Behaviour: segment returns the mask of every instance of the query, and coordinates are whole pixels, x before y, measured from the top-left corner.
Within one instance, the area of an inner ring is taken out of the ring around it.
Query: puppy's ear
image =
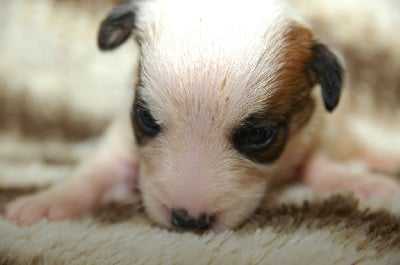
[[[101,50],[111,50],[119,46],[127,40],[130,36],[135,26],[136,10],[132,2],[133,1],[125,1],[114,8],[109,14],[101,23],[100,28],[98,34],[98,45]]]
[[[324,102],[325,107],[327,111],[331,112],[337,105],[339,101],[344,77],[344,72],[342,67],[337,58],[325,45],[317,43],[312,46],[313,58],[311,64],[311,73],[320,85],[322,90],[322,95]]]

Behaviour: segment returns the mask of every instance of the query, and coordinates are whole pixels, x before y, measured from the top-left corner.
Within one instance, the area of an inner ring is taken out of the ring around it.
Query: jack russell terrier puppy
[[[269,0],[236,1],[226,0],[137,0],[120,3],[101,24],[97,43],[102,50],[110,50],[122,45],[132,34],[140,49],[138,76],[131,107],[110,126],[97,152],[69,178],[47,190],[17,200],[8,205],[6,214],[9,219],[21,224],[33,224],[41,219],[56,220],[76,217],[100,205],[110,193],[139,189],[146,212],[158,225],[190,230],[222,230],[235,228],[247,220],[274,186],[296,179],[317,191],[350,191],[362,196],[391,195],[400,191],[400,184],[375,170],[397,169],[400,160],[389,155],[377,156],[371,151],[353,152],[361,148],[354,142],[340,143],[346,131],[330,114],[338,105],[344,81],[344,71],[339,60],[331,50],[314,36],[310,28],[288,7],[281,1]],[[362,169],[355,168],[349,163],[333,159],[328,145],[334,145],[343,154],[352,154],[366,166]]]

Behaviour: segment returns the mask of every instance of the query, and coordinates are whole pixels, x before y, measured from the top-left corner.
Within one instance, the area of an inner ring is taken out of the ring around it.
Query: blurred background
[[[0,0],[0,187],[35,186],[45,186],[70,174],[78,162],[88,157],[94,148],[99,137],[115,113],[132,101],[132,85],[135,79],[135,65],[137,49],[133,41],[114,51],[103,53],[97,49],[97,32],[99,23],[111,9],[117,1],[97,0]]]
[[[117,110],[120,100],[126,96],[131,97],[131,89],[134,78],[135,46],[132,42],[112,52],[102,53],[97,49],[97,35],[98,25],[114,5],[113,1],[98,0],[0,0],[0,126],[9,130],[13,127],[22,134],[40,137],[60,137],[78,140],[100,132],[111,115]]]

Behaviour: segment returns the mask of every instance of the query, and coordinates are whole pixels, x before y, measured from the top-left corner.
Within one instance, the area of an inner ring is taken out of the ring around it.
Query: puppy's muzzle
[[[216,219],[215,215],[213,215],[209,216],[204,213],[202,213],[196,217],[190,216],[186,210],[184,209],[172,209],[171,214],[171,222],[173,226],[180,229],[189,230],[207,230],[211,228]]]

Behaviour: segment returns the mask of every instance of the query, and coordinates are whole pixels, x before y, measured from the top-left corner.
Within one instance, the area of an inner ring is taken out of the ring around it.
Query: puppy
[[[400,190],[398,183],[369,169],[387,169],[400,161],[388,156],[379,159],[388,163],[377,163],[370,150],[357,153],[355,157],[364,167],[353,167],[351,163],[335,160],[328,145],[340,142],[340,133],[346,134],[346,129],[336,123],[344,113],[339,111],[335,119],[329,115],[338,105],[344,81],[343,67],[333,52],[316,38],[309,27],[283,1],[265,0],[254,0],[245,4],[241,1],[213,0],[192,1],[184,0],[138,0],[124,2],[117,6],[101,24],[97,41],[101,50],[110,50],[122,45],[132,34],[140,49],[138,76],[132,106],[110,126],[97,152],[75,172],[73,176],[43,192],[16,200],[7,207],[7,218],[21,224],[32,224],[43,218],[54,220],[76,217],[96,207],[116,191],[120,195],[139,188],[146,212],[157,223],[163,226],[189,230],[211,230],[218,231],[235,228],[247,220],[274,186],[293,180],[300,180],[316,190],[325,191],[348,190],[364,196],[393,194]],[[353,142],[337,146],[336,154],[353,155],[361,147]]]

